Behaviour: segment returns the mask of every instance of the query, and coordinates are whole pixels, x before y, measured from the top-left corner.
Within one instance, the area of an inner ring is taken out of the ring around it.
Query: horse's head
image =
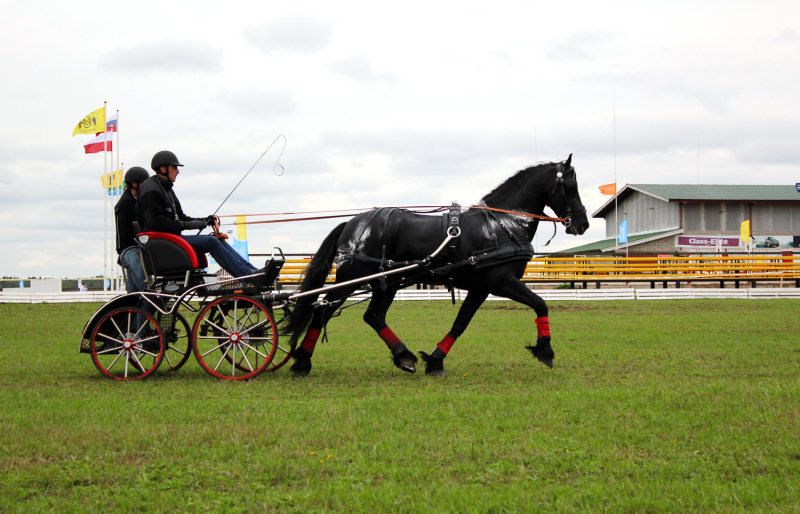
[[[575,235],[581,235],[588,229],[589,225],[586,211],[579,194],[575,170],[571,164],[572,153],[565,162],[556,165],[553,174],[553,184],[549,191],[548,197],[546,201],[547,205],[551,207],[558,217],[564,218],[567,233]]]

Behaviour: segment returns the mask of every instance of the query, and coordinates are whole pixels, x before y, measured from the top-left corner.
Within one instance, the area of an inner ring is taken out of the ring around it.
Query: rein
[[[477,209],[493,211],[509,214],[539,219],[545,221],[560,222],[565,223],[568,219],[562,218],[552,217],[527,213],[496,208],[485,206],[473,206],[469,209]]]
[[[370,210],[375,209],[375,207],[371,208],[344,210],[310,211],[250,214],[219,215],[220,218],[234,218],[246,216],[293,216],[305,214],[312,214],[342,212],[346,212],[346,214],[335,214],[320,216],[308,216],[256,221],[235,222],[231,225],[248,224],[256,224],[277,223],[351,217]],[[486,210],[539,219],[544,221],[548,221],[566,223],[566,219],[503,209],[486,206],[476,206],[469,207],[471,209]],[[422,214],[442,212],[450,208],[448,206],[402,206],[394,208],[403,209],[429,209],[425,211],[413,211]]]

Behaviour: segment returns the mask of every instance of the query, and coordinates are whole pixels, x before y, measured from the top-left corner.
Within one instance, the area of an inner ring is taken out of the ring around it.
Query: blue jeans
[[[141,258],[141,249],[137,247],[128,247],[121,252],[119,261],[125,270],[126,287],[127,293],[131,293],[140,292],[145,290],[145,273]],[[141,299],[137,303],[137,307],[147,312],[152,312],[152,307]],[[138,327],[144,324],[146,320],[143,315],[137,314],[136,318]]]
[[[253,274],[257,269],[246,260],[239,255],[231,246],[213,236],[207,235],[191,235],[189,236],[182,236],[197,253],[209,253],[220,265],[224,269],[234,277]]]
[[[145,272],[142,264],[141,255],[141,250],[137,247],[130,247],[123,250],[120,256],[120,262],[125,270],[126,285],[126,289],[128,293],[140,292],[145,290]]]

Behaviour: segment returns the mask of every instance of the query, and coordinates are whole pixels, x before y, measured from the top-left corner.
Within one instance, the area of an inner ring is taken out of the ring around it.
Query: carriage
[[[205,273],[207,263],[181,237],[152,231],[137,236],[149,282],[147,291],[118,296],[100,308],[84,326],[80,351],[91,354],[94,363],[105,376],[119,380],[142,379],[154,373],[164,359],[173,371],[183,365],[192,353],[205,371],[220,379],[247,380],[262,372],[277,370],[293,357],[292,371],[301,377],[310,373],[312,353],[327,323],[349,297],[364,285],[371,298],[363,318],[390,349],[394,366],[413,374],[418,359],[386,324],[386,314],[397,291],[414,283],[427,283],[468,290],[451,329],[429,354],[421,352],[428,375],[444,375],[443,359],[490,293],[519,302],[536,311],[537,342],[527,347],[538,360],[552,368],[553,361],[547,304],[519,281],[533,252],[531,241],[540,221],[563,223],[568,234],[581,235],[589,227],[585,208],[581,202],[571,154],[564,162],[538,165],[519,171],[463,214],[455,203],[439,218],[400,208],[371,209],[334,228],[312,258],[299,289],[290,293],[275,290],[280,270],[285,260],[280,249],[257,274],[227,280]],[[334,260],[338,263],[335,284],[324,285]],[[551,207],[558,217],[543,216],[544,207]],[[289,335],[288,344],[278,343],[280,334]],[[196,315],[191,328],[185,316]]]
[[[147,291],[119,295],[99,308],[84,326],[79,352],[90,354],[95,365],[103,375],[116,380],[137,380],[150,376],[162,365],[173,371],[182,367],[193,353],[203,369],[213,376],[234,380],[249,379],[264,371],[273,371],[287,362],[291,352],[279,343],[275,311],[285,313],[287,294],[274,291],[277,277],[285,260],[281,251],[277,250],[259,273],[237,278],[225,279],[206,272],[207,260],[180,237],[168,233],[146,232],[136,236],[147,278]],[[186,319],[194,316],[192,324]]]

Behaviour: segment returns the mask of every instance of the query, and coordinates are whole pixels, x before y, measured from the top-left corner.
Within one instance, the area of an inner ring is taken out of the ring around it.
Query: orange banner
[[[600,192],[606,195],[614,195],[616,192],[616,183],[612,183],[608,184],[599,186],[599,188]]]

